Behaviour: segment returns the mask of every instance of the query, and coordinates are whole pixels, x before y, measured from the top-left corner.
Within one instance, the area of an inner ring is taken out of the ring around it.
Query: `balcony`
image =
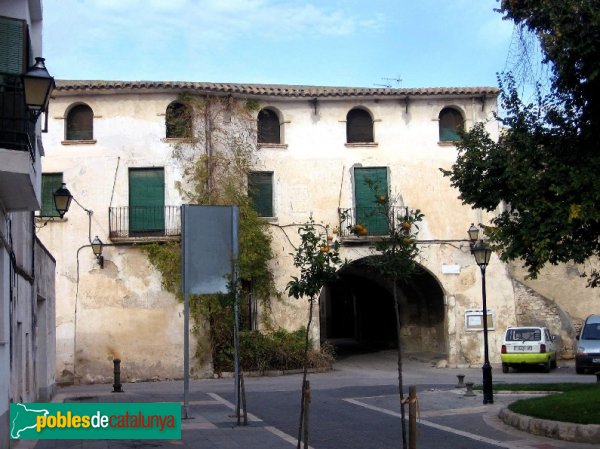
[[[134,206],[130,207],[113,207],[109,208],[109,236],[112,242],[154,242],[179,240],[181,235],[181,225],[180,206]]]
[[[343,208],[338,208],[339,224],[339,236],[341,241],[347,243],[364,243],[369,242],[383,236],[389,235],[389,228],[395,228],[411,210],[407,207],[393,206],[389,207],[389,220],[384,214],[383,206],[375,206],[373,207]]]
[[[28,119],[28,112],[25,105],[22,87],[18,77],[0,76],[0,201],[8,211],[27,210],[32,211],[39,208],[38,170],[36,168],[36,141],[35,124]]]

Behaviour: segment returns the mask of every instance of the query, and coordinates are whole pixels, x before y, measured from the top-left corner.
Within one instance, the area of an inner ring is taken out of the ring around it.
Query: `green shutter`
[[[131,233],[158,234],[164,234],[164,169],[130,169],[129,174],[129,229]]]
[[[25,21],[6,17],[0,17],[0,73],[15,75],[21,75],[27,68],[27,25]]]
[[[255,172],[248,175],[248,183],[249,195],[252,200],[254,208],[260,216],[267,217],[273,217],[273,189],[272,185],[273,179],[273,173],[269,172]]]
[[[354,168],[355,194],[356,224],[361,224],[366,227],[368,231],[368,235],[384,235],[388,233],[388,227],[386,218],[381,215],[381,208],[378,207],[377,196],[381,195],[388,196],[387,167],[371,167],[367,168]]]
[[[63,176],[61,172],[56,174],[42,174],[42,203],[40,216],[45,217],[58,217],[59,215],[54,202],[54,192],[61,187],[63,180]]]

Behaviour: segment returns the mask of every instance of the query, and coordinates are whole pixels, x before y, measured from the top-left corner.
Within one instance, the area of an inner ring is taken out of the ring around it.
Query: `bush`
[[[240,331],[240,362],[242,370],[247,371],[288,370],[303,368],[305,333],[305,329],[290,332],[280,329],[271,333],[265,334],[258,331]],[[326,346],[319,350],[309,350],[308,359],[308,367],[318,369],[329,369],[333,361],[333,352],[331,346]],[[224,371],[233,370],[233,351],[228,351],[226,365],[224,358],[220,359],[222,366],[215,366],[215,371]]]

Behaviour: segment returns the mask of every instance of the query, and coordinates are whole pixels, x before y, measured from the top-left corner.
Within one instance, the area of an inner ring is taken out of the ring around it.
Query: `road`
[[[316,449],[376,449],[401,447],[400,411],[397,384],[395,351],[349,357],[340,361],[333,372],[309,375],[312,389],[310,411],[310,445]],[[442,449],[450,448],[479,449],[530,447],[563,448],[576,448],[580,445],[533,437],[506,426],[497,419],[498,410],[520,397],[513,394],[496,394],[494,405],[483,405],[480,392],[473,397],[465,396],[465,389],[456,388],[458,374],[464,374],[466,382],[481,383],[481,368],[452,368],[438,369],[423,359],[405,361],[403,373],[405,389],[410,385],[417,386],[420,414],[418,429],[418,447]],[[250,378],[246,380],[248,409],[253,416],[295,438],[298,431],[300,393],[300,379],[297,375],[272,378]],[[559,364],[558,368],[547,374],[534,369],[503,374],[498,366],[493,370],[494,383],[595,382],[595,377],[576,375],[572,365]],[[231,402],[235,400],[231,391],[221,391],[218,395]]]
[[[21,441],[16,448],[57,449],[71,448],[94,449],[154,448],[179,449],[285,449],[296,447],[299,414],[301,374],[272,377],[248,377],[245,381],[250,422],[248,427],[238,427],[232,414],[234,407],[234,382],[231,378],[193,380],[190,386],[191,419],[182,421],[182,439],[170,441],[110,440],[63,440]],[[311,392],[310,417],[310,445],[312,449],[386,449],[402,447],[395,351],[385,351],[340,358],[331,372],[310,374]],[[430,355],[405,356],[403,374],[405,390],[410,385],[416,385],[420,413],[417,440],[419,449],[597,449],[599,445],[579,444],[533,436],[505,425],[498,418],[498,410],[521,397],[513,394],[494,394],[494,404],[483,405],[481,392],[467,397],[465,388],[456,388],[459,373],[466,382],[482,383],[482,368],[436,368]],[[177,402],[182,399],[183,385],[181,381],[131,383],[123,385],[125,393],[118,395],[111,394],[111,386],[105,384],[72,386],[61,389],[56,399],[60,402]],[[503,374],[499,366],[493,368],[494,383],[508,382],[517,383],[571,382],[596,383],[594,375],[577,375],[572,364],[559,363],[559,367],[550,373],[533,370]]]

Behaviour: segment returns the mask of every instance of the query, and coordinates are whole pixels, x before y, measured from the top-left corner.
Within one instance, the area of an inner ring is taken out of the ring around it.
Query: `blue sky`
[[[388,83],[391,87],[496,86],[496,73],[505,69],[514,26],[492,10],[498,5],[496,0],[230,0],[44,0],[44,55],[49,72],[58,79],[126,80],[159,80],[372,87]]]

